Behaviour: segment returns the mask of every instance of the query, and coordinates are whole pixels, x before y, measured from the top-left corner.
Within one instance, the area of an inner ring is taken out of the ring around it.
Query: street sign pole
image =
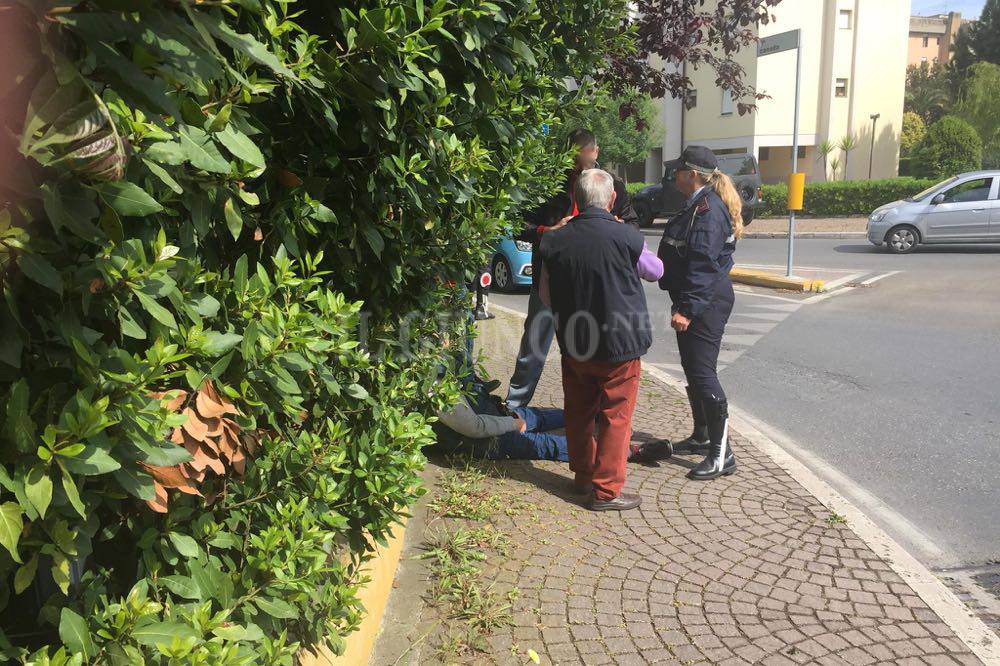
[[[793,176],[798,173],[799,126],[800,104],[801,61],[801,30],[795,30],[762,38],[758,44],[758,58],[795,49],[796,55],[795,94],[793,130],[792,165]],[[794,241],[796,208],[789,205],[789,223],[787,265],[786,276],[791,277],[793,272],[794,254]],[[801,207],[801,201],[797,204]]]
[[[800,93],[801,73],[801,39],[800,34],[797,36],[796,57],[795,97],[793,130],[792,173],[797,175],[799,138]],[[789,222],[787,264],[786,277],[793,277],[794,246],[795,222],[796,212],[793,208],[789,210]]]

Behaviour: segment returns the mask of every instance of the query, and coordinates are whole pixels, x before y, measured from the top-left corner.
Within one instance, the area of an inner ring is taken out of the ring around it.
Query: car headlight
[[[870,223],[877,223],[881,221],[885,218],[889,211],[885,210],[886,211],[880,211],[873,213],[870,217]]]
[[[531,243],[525,241],[517,240],[514,242],[517,250],[523,252],[532,252],[532,247]]]

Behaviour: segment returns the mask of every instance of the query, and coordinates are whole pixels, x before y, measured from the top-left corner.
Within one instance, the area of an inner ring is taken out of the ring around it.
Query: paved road
[[[797,265],[842,270],[852,288],[822,299],[763,291],[739,293],[723,351],[721,377],[732,403],[765,422],[769,434],[801,449],[797,453],[929,567],[982,567],[1000,560],[1000,247],[926,248],[904,257],[878,252],[864,241],[806,240],[797,243]],[[658,335],[646,361],[677,373],[676,345],[666,326],[666,296],[650,284],[647,294]],[[744,240],[737,257],[744,264],[783,265],[786,245],[782,240]],[[526,295],[494,295],[493,302],[524,311]]]

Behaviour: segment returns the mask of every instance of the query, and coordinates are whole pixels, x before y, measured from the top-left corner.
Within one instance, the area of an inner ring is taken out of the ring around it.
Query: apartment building
[[[759,28],[760,38],[796,29],[801,30],[802,62],[799,144],[799,167],[810,181],[821,181],[832,177],[817,150],[824,141],[838,143],[846,136],[853,137],[856,147],[845,159],[838,149],[830,157],[841,162],[836,178],[843,178],[845,161],[847,179],[868,178],[870,157],[872,178],[894,177],[898,174],[899,138],[902,122],[911,0],[796,0],[781,3],[772,10],[776,20]],[[769,98],[759,101],[756,113],[740,116],[733,96],[715,86],[715,74],[709,67],[686,71],[696,89],[696,97],[687,107],[675,99],[663,100],[664,147],[653,151],[644,168],[647,182],[660,180],[663,160],[675,156],[684,145],[707,145],[718,153],[757,155],[763,182],[783,182],[791,170],[796,54],[794,50],[758,58],[755,49],[748,49],[737,55],[752,85]]]
[[[951,48],[958,33],[969,21],[962,19],[961,13],[957,12],[930,16],[914,16],[910,18],[908,65],[919,65],[924,62],[945,64],[951,60]]]

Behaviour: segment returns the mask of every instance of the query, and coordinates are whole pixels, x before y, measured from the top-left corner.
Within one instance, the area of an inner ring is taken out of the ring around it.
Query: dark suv
[[[732,177],[737,190],[743,199],[743,216],[744,224],[750,224],[754,218],[757,210],[763,206],[760,178],[757,161],[752,155],[745,154],[717,155],[720,170]],[[680,212],[686,199],[676,188],[673,181],[674,172],[665,172],[660,184],[647,187],[641,190],[632,197],[632,204],[639,217],[640,227],[650,227],[656,218],[666,218]]]

